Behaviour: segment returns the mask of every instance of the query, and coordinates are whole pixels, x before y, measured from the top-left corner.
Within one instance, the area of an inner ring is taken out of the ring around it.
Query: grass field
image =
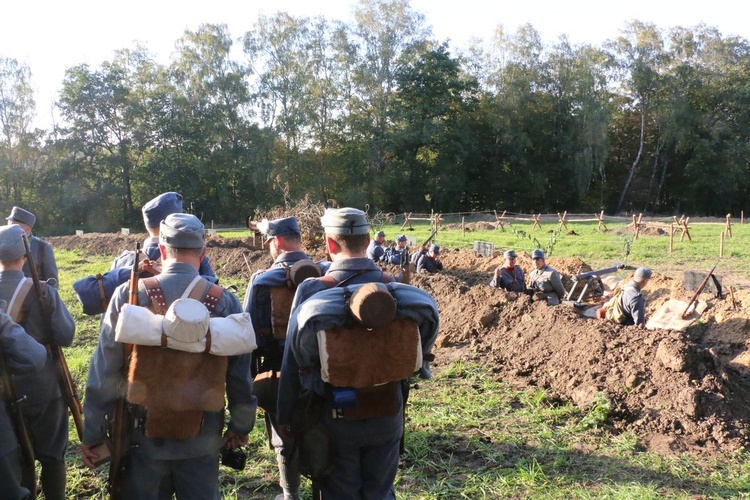
[[[467,231],[464,236],[461,230],[439,231],[435,238],[436,242],[447,248],[472,248],[474,241],[486,241],[494,244],[496,250],[513,249],[530,253],[536,248],[544,249],[551,257],[579,257],[595,269],[611,266],[615,262],[621,262],[632,267],[645,266],[651,267],[662,274],[680,276],[683,270],[702,270],[706,272],[719,260],[720,238],[726,223],[690,223],[690,240],[686,237],[681,242],[679,230],[674,234],[673,253],[669,253],[670,238],[668,226],[664,225],[665,235],[641,234],[638,239],[634,240],[632,231],[625,222],[607,223],[607,231],[598,232],[596,222],[567,222],[567,229],[559,230],[559,223],[542,222],[542,228],[532,229],[532,224],[515,222],[501,230]],[[732,225],[733,237],[724,240],[724,255],[717,268],[717,272],[743,283],[750,281],[750,224],[736,224]],[[390,241],[401,232],[421,243],[430,236],[431,230],[427,224],[413,225],[414,230],[401,230],[401,224],[380,226]]]
[[[642,450],[637,434],[614,434],[606,429],[610,410],[605,400],[586,410],[552,399],[541,390],[515,390],[492,378],[487,367],[458,361],[438,368],[432,381],[420,381],[410,399],[406,446],[396,485],[399,498],[429,499],[478,498],[607,498],[646,499],[669,498],[750,498],[750,454],[745,451],[729,456],[698,457],[684,456],[663,457]],[[549,250],[553,235],[552,256],[577,256],[594,266],[606,266],[616,261],[648,266],[665,273],[691,268],[708,270],[717,260],[721,225],[695,224],[691,230],[693,241],[675,242],[675,253],[667,255],[669,236],[643,236],[637,241],[616,232],[626,224],[608,224],[609,232],[596,233],[596,223],[569,223],[569,228],[580,236],[550,233],[558,225],[544,224],[542,230],[529,231],[531,224],[517,224],[502,231],[477,231],[462,236],[460,231],[441,231],[436,240],[445,247],[470,247],[475,240],[492,241],[499,250],[509,248],[529,252],[538,246]],[[110,257],[82,256],[79,252],[57,251],[62,296],[78,323],[75,345],[65,351],[82,396],[88,365],[98,337],[98,318],[85,316],[70,287],[75,279],[108,269]],[[249,457],[247,469],[241,473],[222,468],[222,494],[225,499],[272,498],[278,492],[275,459],[266,442],[262,421],[259,417],[248,448]],[[92,472],[82,466],[77,449],[78,440],[71,427],[71,450],[69,454],[69,498],[102,498],[106,471]],[[747,243],[750,227],[735,225],[733,238],[727,241],[719,270],[745,281],[750,275],[745,268],[750,252]],[[428,226],[418,226],[406,233],[421,242],[430,234]],[[390,240],[399,232],[399,225],[382,227]],[[236,284],[242,299],[247,284],[225,280],[223,285]],[[248,236],[246,231],[220,233],[225,237]]]

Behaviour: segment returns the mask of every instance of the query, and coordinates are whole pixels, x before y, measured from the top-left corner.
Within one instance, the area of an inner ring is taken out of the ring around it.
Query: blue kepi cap
[[[143,217],[145,226],[152,228],[159,227],[161,222],[166,219],[169,214],[182,213],[183,209],[182,201],[183,199],[179,193],[173,192],[167,192],[162,194],[147,202],[142,208]]]

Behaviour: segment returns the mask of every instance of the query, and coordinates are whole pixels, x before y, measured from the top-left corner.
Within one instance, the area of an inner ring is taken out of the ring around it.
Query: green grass
[[[432,381],[420,381],[411,392],[408,413],[406,445],[396,482],[398,498],[413,499],[552,498],[563,499],[750,498],[750,455],[745,451],[726,456],[704,457],[679,456],[666,457],[644,452],[637,435],[631,433],[613,434],[607,427],[611,409],[603,397],[587,411],[552,398],[540,389],[516,390],[494,379],[487,367],[464,361],[436,367]],[[77,252],[56,251],[61,277],[60,292],[78,324],[75,344],[65,352],[82,397],[89,360],[98,340],[99,318],[84,316],[71,287],[73,280],[109,268],[110,257],[84,256]],[[275,457],[266,440],[261,412],[249,440],[247,468],[240,473],[221,467],[221,492],[224,499],[269,499],[278,492]],[[103,498],[106,470],[90,471],[82,465],[77,449],[78,439],[71,427],[71,447],[68,454],[69,498]],[[555,256],[584,251],[601,256],[603,264],[617,257],[621,249],[619,235],[592,233],[592,226],[574,226],[575,231],[588,235],[589,242],[564,234],[554,247]],[[531,241],[506,230],[485,233],[482,237],[526,252],[534,248]],[[698,260],[696,247],[715,230],[695,225],[693,246],[685,242],[675,246]],[[474,233],[461,240],[460,232],[440,232],[440,242],[447,246],[470,246],[478,234]],[[659,237],[645,237],[634,244],[630,262],[650,245],[660,243]],[[734,237],[738,244],[748,233],[738,225]],[[414,231],[420,238],[429,235],[425,226]],[[304,483],[304,498],[311,498],[309,482]],[[246,284],[235,280],[242,299]],[[735,251],[744,256],[748,252],[735,243]],[[549,233],[538,230],[532,234],[539,238]],[[387,230],[389,237],[397,233],[398,227]],[[704,259],[700,268],[714,263]]]
[[[467,231],[464,236],[460,229],[439,231],[434,241],[445,248],[472,248],[475,241],[485,241],[493,243],[497,252],[512,249],[530,253],[536,248],[541,248],[549,253],[548,257],[578,257],[596,269],[610,266],[616,262],[621,262],[633,268],[643,265],[650,267],[663,274],[681,276],[681,270],[688,269],[708,271],[719,259],[720,237],[726,223],[690,223],[691,242],[686,236],[681,243],[679,230],[675,232],[673,252],[669,254],[669,225],[663,224],[666,235],[641,234],[637,240],[633,240],[633,233],[626,222],[607,223],[607,231],[598,232],[596,222],[567,222],[568,228],[558,232],[559,223],[543,222],[540,228],[532,229],[532,222],[514,222],[501,230]],[[741,225],[735,222],[732,226],[733,237],[725,239],[723,257],[716,272],[745,283],[750,279],[750,269],[746,264],[750,258],[750,224]],[[413,230],[401,230],[401,223],[377,227],[385,232],[388,240],[392,240],[402,233],[415,238],[420,245],[431,234],[430,225],[413,223]]]

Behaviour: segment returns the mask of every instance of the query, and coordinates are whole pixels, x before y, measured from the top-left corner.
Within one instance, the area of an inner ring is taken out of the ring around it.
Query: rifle
[[[46,347],[51,354],[58,376],[58,381],[60,385],[63,399],[70,410],[79,440],[83,442],[83,424],[82,407],[75,383],[68,366],[62,348],[53,342]],[[24,234],[23,239],[27,261],[34,287],[39,303],[46,331],[52,334],[50,310],[41,284],[28,239]]]
[[[33,470],[35,462],[33,447],[31,441],[22,412],[20,403],[27,397],[25,396],[18,398],[15,388],[9,369],[7,365],[4,353],[0,352],[0,394],[4,397],[15,431],[16,436],[21,450],[24,465]]]
[[[124,395],[118,399],[111,421],[110,438],[110,445],[111,455],[109,473],[109,486],[111,498],[117,500],[124,498],[124,474],[127,466],[126,462],[133,424],[133,418],[128,408],[125,396]],[[140,243],[136,243],[135,257],[129,283],[128,305],[138,305],[139,258],[140,250]],[[125,344],[122,372],[123,380],[127,380],[130,358],[133,348],[132,344]]]
[[[422,243],[421,248],[421,249],[426,250],[426,248],[425,248],[429,243],[435,236],[437,233],[437,229],[438,228],[434,229],[429,237]]]
[[[685,319],[689,315],[688,311],[703,290],[707,284],[709,279],[713,276],[713,274],[721,259],[719,259],[706,276],[688,303],[688,304],[681,316],[681,319]]]
[[[401,253],[400,260],[400,266],[402,270],[401,276],[399,281],[406,284],[410,284],[411,265],[409,261],[409,250],[407,245]]]

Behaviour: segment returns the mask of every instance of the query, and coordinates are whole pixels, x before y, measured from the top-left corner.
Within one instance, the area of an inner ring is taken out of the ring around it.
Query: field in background
[[[605,231],[597,231],[597,222],[567,222],[568,227],[561,230],[559,222],[542,219],[541,228],[532,229],[532,222],[512,222],[503,229],[472,229],[489,226],[495,219],[480,221],[467,217],[465,235],[461,230],[461,217],[445,218],[434,240],[448,250],[452,248],[472,248],[474,241],[485,241],[493,243],[497,252],[512,249],[529,253],[540,247],[554,257],[579,257],[595,269],[607,267],[618,261],[631,267],[648,266],[660,273],[680,279],[684,270],[708,271],[719,259],[721,233],[725,228],[725,222],[708,222],[706,218],[689,224],[691,241],[686,237],[680,242],[680,230],[674,232],[673,253],[669,253],[670,240],[668,223],[649,220],[636,241],[628,222],[607,222]],[[728,283],[738,286],[750,286],[750,224],[741,224],[735,219],[732,224],[733,237],[724,240],[724,255],[718,265],[716,273],[724,276]],[[431,235],[431,227],[427,221],[412,222],[413,229],[401,229],[403,221],[403,215],[392,224],[385,223],[374,226],[374,230],[383,230],[390,243],[401,233],[415,239],[419,245]],[[245,229],[219,230],[218,234],[226,238],[247,237],[251,234]],[[441,229],[446,226],[458,229]]]

